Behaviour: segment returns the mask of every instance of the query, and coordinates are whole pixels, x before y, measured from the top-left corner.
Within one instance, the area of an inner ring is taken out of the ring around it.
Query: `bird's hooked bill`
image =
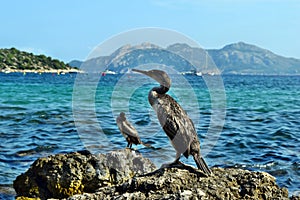
[[[141,73],[147,75],[147,71],[143,70],[136,69],[132,69],[132,71]]]
[[[132,71],[141,73],[154,79],[158,81],[159,82],[159,80],[157,80],[157,79],[154,75],[156,74],[150,72],[154,70],[146,71],[146,70],[132,69]]]
[[[147,71],[143,70],[136,69],[132,69],[132,71],[141,73],[152,78],[158,82],[162,85],[167,88],[170,88],[171,84],[171,81],[168,75],[165,71],[155,69]]]

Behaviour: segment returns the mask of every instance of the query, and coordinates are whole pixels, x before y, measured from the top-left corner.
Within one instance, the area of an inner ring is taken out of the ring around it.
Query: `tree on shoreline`
[[[5,48],[0,50],[0,71],[11,70],[34,70],[38,71],[53,70],[63,70],[78,69],[72,67],[65,63],[57,59],[54,59],[49,56],[43,55],[44,54],[38,55],[34,55],[34,54],[23,51],[21,51],[13,47],[9,49]]]

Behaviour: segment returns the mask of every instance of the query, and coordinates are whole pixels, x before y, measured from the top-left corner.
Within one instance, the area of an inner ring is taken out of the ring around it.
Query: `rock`
[[[293,195],[289,198],[291,199],[289,200],[300,200],[300,192],[298,191],[297,193],[299,194]]]
[[[252,172],[247,170],[231,168],[226,169],[220,168],[212,168],[213,175],[208,177],[199,170],[183,164],[156,169],[153,163],[134,151],[126,149],[105,154],[93,155],[88,152],[81,152],[65,154],[60,154],[39,159],[33,163],[29,170],[24,174],[20,175],[14,182],[14,187],[18,196],[33,197],[37,197],[42,199],[51,198],[67,198],[71,200],[102,199],[203,199],[207,200],[214,199],[228,199],[232,200],[239,199],[251,200],[268,199],[278,199],[283,200],[288,199],[288,192],[286,188],[280,188],[276,183],[274,177],[264,172]]]
[[[17,177],[13,184],[18,196],[32,197],[33,198],[38,197],[42,199],[55,198],[65,198],[77,194],[81,194],[87,192],[93,192],[98,188],[122,183],[136,175],[144,174],[152,171],[157,168],[150,160],[142,157],[141,154],[135,152],[128,149],[124,149],[106,154],[93,155],[87,151],[78,152],[66,154],[59,154],[45,158],[37,159],[31,166],[27,172]]]
[[[274,177],[264,172],[252,172],[240,169],[232,169],[212,168],[214,175],[210,177],[205,177],[201,171],[174,167],[172,168],[163,168],[142,176],[137,176],[121,184],[110,187],[104,187],[99,189],[93,194],[76,195],[68,199],[71,200],[102,199],[102,198],[109,199],[208,199],[226,199],[230,200],[239,199],[251,200],[268,199],[279,199],[281,200],[288,199],[288,191],[284,188],[280,188],[276,185]]]

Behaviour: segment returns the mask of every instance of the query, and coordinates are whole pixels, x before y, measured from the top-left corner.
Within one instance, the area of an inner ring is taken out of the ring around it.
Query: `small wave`
[[[288,170],[286,169],[277,169],[273,170],[270,170],[267,172],[276,177],[288,175]]]
[[[6,200],[11,199],[11,200],[15,199],[15,195],[16,195],[15,191],[12,186],[13,185],[1,185],[0,183],[0,199]]]
[[[292,134],[293,133],[290,133],[288,128],[281,128],[277,130],[273,133],[272,134],[273,137],[277,138],[292,139],[293,139]]]
[[[257,117],[252,119],[249,121],[253,123],[254,122],[264,122],[265,120],[266,119],[259,117]]]
[[[289,156],[283,155],[282,156],[280,151],[276,152],[269,152],[263,155],[262,158],[269,159],[279,160],[286,161],[290,161],[292,160]]]
[[[6,105],[8,106],[0,105],[0,110],[5,111],[26,111],[27,109],[28,108],[17,106],[11,106],[10,104]]]
[[[279,163],[275,161],[271,161],[261,164],[259,164],[259,162],[261,162],[261,161],[253,159],[250,159],[254,162],[252,163],[258,163],[258,164],[252,164],[251,167],[262,169],[268,169],[266,170],[271,169],[276,167],[280,164]]]
[[[30,155],[34,155],[38,153],[45,152],[52,152],[53,150],[58,148],[58,146],[56,145],[41,145],[43,146],[38,146],[32,149],[26,150],[21,150],[17,152],[16,151],[16,155],[22,157]]]
[[[143,120],[139,120],[135,122],[135,124],[140,125],[147,125],[151,122],[148,120],[141,119]]]
[[[292,165],[292,169],[294,173],[296,173],[299,177],[300,175],[300,163],[298,162],[294,162]]]

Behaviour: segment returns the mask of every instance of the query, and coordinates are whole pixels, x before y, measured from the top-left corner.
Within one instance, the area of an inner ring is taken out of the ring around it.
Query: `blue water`
[[[14,194],[12,183],[16,176],[26,171],[35,159],[57,153],[61,153],[87,149],[95,153],[103,153],[116,149],[124,148],[126,144],[115,123],[115,117],[121,111],[126,111],[129,119],[137,129],[143,141],[152,145],[154,149],[138,146],[134,147],[146,157],[150,158],[158,166],[174,159],[175,152],[165,134],[160,128],[155,115],[147,100],[147,93],[154,84],[139,76],[127,76],[107,75],[98,80],[100,75],[82,75],[81,85],[76,86],[75,82],[81,79],[74,74],[57,75],[51,74],[29,74],[14,73],[6,74],[0,73],[0,198],[12,198]],[[275,176],[279,185],[288,188],[290,195],[300,190],[300,76],[223,76],[226,98],[226,116],[224,125],[221,133],[209,151],[205,153],[205,159],[210,166],[237,167],[252,170],[265,171]],[[180,88],[176,83],[176,77],[173,81],[174,85],[168,93],[173,96],[180,102],[194,121],[204,149],[207,145],[205,136],[210,126],[212,110],[209,90],[201,77],[193,76],[184,77],[193,88],[197,101],[184,102],[192,99],[185,88]],[[193,158],[186,159],[181,161],[194,165]]]

